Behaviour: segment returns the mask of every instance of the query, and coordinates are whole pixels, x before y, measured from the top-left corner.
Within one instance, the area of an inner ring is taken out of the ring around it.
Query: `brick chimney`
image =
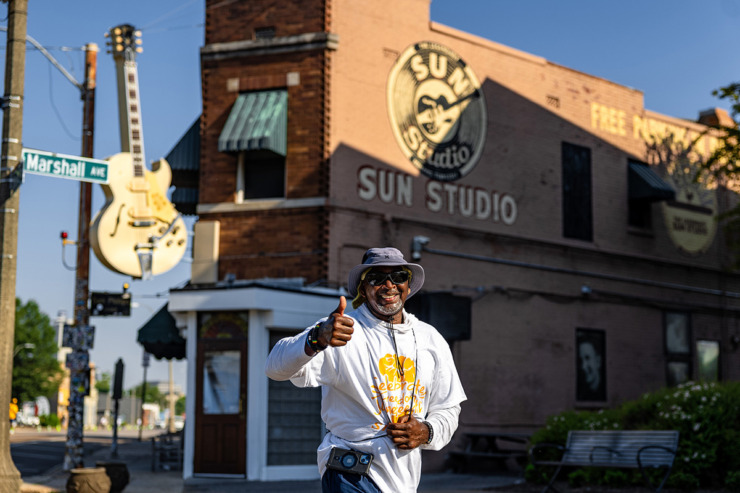
[[[718,108],[714,108],[706,110],[700,112],[698,122],[708,126],[736,127],[736,123],[725,109]]]

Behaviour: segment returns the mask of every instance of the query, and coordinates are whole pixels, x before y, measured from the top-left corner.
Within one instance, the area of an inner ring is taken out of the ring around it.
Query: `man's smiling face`
[[[395,284],[387,277],[385,281],[377,286],[373,286],[366,280],[361,284],[369,309],[379,318],[397,323],[402,323],[402,309],[409,292],[409,284],[408,280],[399,284]],[[390,266],[374,267],[370,272],[387,274],[392,272],[404,270],[399,266],[393,267]]]

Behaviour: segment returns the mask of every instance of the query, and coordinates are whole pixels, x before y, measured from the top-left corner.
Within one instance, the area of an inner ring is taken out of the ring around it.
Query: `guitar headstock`
[[[135,29],[132,25],[127,24],[123,24],[111,28],[109,32],[105,33],[105,37],[110,39],[106,43],[110,48],[109,52],[113,53],[114,58],[123,57],[128,60],[133,60],[136,54],[143,52],[141,36],[141,31]]]

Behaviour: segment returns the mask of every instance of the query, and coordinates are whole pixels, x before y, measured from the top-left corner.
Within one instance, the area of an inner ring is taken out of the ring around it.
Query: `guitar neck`
[[[145,168],[143,136],[139,94],[138,75],[135,60],[121,58],[116,61],[118,77],[120,131],[122,151],[131,153],[133,164],[134,177],[143,177]]]

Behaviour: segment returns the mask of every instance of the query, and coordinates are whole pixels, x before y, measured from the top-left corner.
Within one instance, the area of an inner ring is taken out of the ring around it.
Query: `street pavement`
[[[257,482],[238,479],[210,478],[195,478],[183,480],[181,471],[151,471],[151,461],[152,455],[150,437],[163,432],[159,430],[145,430],[141,441],[137,441],[138,430],[121,430],[117,449],[118,458],[111,458],[111,446],[103,446],[83,458],[86,467],[94,467],[96,462],[115,460],[125,462],[130,475],[130,481],[123,493],[255,493],[259,492],[282,493],[320,493],[321,489],[319,480],[301,481]],[[491,475],[440,473],[424,474],[419,489],[419,493],[429,492],[442,493],[466,493],[496,489],[522,482],[521,474],[504,472]],[[21,478],[24,482],[21,491],[25,493],[42,493],[63,492],[69,475],[60,464],[41,474]],[[34,431],[17,431],[13,440],[19,439],[18,433],[34,433]]]

